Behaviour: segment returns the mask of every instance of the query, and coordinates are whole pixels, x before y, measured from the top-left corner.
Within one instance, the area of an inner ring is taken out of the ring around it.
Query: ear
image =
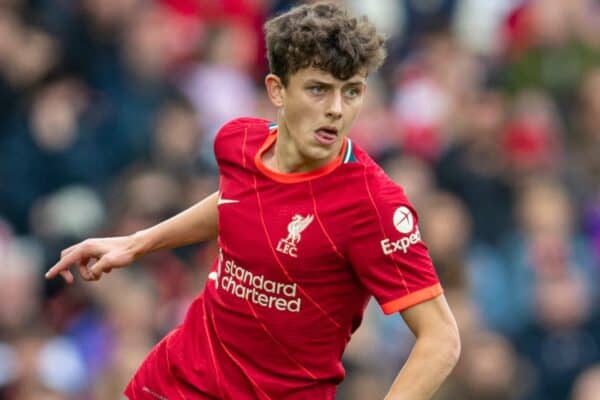
[[[279,108],[283,107],[284,103],[285,88],[280,78],[276,75],[272,74],[268,74],[265,78],[265,85],[268,97],[272,103],[275,107]]]

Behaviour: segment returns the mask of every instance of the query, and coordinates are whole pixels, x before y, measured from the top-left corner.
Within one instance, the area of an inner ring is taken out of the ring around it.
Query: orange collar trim
[[[275,181],[282,183],[296,183],[311,180],[328,174],[331,172],[343,163],[343,157],[346,152],[348,139],[344,138],[341,150],[336,158],[326,165],[311,171],[296,173],[282,173],[274,171],[266,166],[262,160],[262,156],[275,144],[277,137],[277,129],[272,129],[260,148],[257,152],[254,159],[256,167],[265,175]]]

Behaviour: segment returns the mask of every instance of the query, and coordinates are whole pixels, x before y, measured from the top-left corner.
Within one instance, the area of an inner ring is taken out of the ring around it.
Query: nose
[[[326,115],[328,118],[336,120],[342,118],[342,109],[343,103],[342,94],[335,92],[330,100],[326,111]]]

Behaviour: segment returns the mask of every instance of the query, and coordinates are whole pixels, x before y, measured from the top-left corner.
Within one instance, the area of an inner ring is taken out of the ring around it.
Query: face
[[[339,153],[344,139],[361,108],[366,88],[366,72],[362,71],[347,80],[339,80],[329,73],[315,68],[305,68],[289,76],[288,86],[284,86],[278,76],[270,75],[266,78],[267,89],[272,102],[279,110],[279,120],[278,145],[283,151],[284,161],[292,161],[298,171],[305,171],[323,166],[333,160]]]

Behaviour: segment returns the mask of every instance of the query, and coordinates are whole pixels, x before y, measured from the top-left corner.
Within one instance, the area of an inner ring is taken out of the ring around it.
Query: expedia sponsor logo
[[[394,241],[388,238],[384,239],[380,242],[384,255],[390,255],[396,252],[400,251],[405,254],[407,253],[410,246],[417,243],[421,240],[421,235],[418,226],[415,231],[411,235],[403,237],[399,239]]]
[[[410,209],[404,206],[400,206],[395,211],[393,217],[393,224],[397,231],[403,234],[409,234],[411,235],[401,237],[400,239],[394,240],[387,238],[384,239],[380,242],[382,250],[385,255],[390,255],[396,252],[401,252],[406,254],[411,245],[421,241],[421,235],[418,226],[415,226],[415,219]]]
[[[409,233],[413,231],[414,223],[414,219],[411,211],[405,206],[400,206],[402,207],[397,208],[393,216],[393,221],[394,225],[399,232],[404,234]]]

